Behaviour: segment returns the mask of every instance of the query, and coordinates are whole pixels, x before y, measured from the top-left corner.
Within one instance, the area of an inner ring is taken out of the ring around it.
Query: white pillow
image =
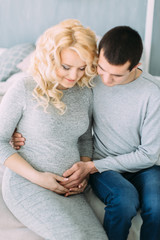
[[[27,72],[28,68],[30,64],[31,59],[34,53],[34,52],[35,51],[31,52],[28,56],[23,59],[23,61],[22,61],[16,65],[17,68],[24,72]]]
[[[20,62],[27,56],[32,52],[35,50],[35,45],[31,43],[24,43],[22,44],[14,45],[13,47],[9,48],[0,55],[0,80],[1,82],[6,81],[9,77],[15,73],[19,72],[21,70],[17,68],[16,65]]]
[[[6,50],[8,49],[6,48],[0,48],[0,55]]]

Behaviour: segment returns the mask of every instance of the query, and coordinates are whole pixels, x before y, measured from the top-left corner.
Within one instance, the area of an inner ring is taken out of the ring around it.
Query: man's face
[[[103,49],[101,49],[98,62],[98,66],[97,70],[99,75],[100,75],[102,80],[104,84],[110,87],[117,85],[120,85],[128,83],[134,80],[135,72],[135,68],[134,68],[130,71],[129,69],[130,63],[128,60],[125,64],[121,65],[113,65],[108,62],[104,56],[104,53]]]

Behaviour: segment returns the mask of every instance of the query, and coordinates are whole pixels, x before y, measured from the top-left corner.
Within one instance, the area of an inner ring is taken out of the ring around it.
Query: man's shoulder
[[[93,80],[94,85],[95,84],[101,80],[101,77],[98,75],[96,75]]]
[[[159,80],[155,77],[147,72],[143,72],[141,76],[140,77],[144,83],[148,86],[154,88],[152,89],[156,88],[154,89],[159,88],[160,90],[160,80]]]
[[[146,72],[143,72],[138,80],[140,81],[137,81],[141,84],[137,85],[139,87],[139,91],[137,90],[138,93],[141,92],[143,97],[144,96],[147,97],[148,95],[148,99],[155,99],[160,100],[160,81],[156,78],[150,74]]]

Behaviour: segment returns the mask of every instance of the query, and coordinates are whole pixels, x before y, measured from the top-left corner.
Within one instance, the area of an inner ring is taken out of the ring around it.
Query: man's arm
[[[89,176],[89,174],[92,174],[99,171],[95,168],[95,166],[93,162],[89,160],[90,161],[81,161],[76,163],[69,169],[63,173],[63,177],[68,178],[68,180],[66,184],[65,183],[65,187],[69,188],[80,185],[83,180]],[[86,159],[87,159],[87,157],[83,157]]]
[[[102,159],[98,160],[93,160],[94,163],[99,172],[102,172],[107,170],[111,170],[119,172],[135,172],[147,168],[151,167],[155,165],[160,165],[160,91],[157,87],[150,96],[146,105],[146,108],[142,110],[145,111],[144,118],[139,120],[139,126],[137,123],[137,129],[135,129],[139,135],[139,142],[140,142],[139,146],[132,147],[136,150],[119,155],[115,156],[107,156]]]

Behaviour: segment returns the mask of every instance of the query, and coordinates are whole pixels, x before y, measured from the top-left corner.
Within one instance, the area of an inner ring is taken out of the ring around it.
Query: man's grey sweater
[[[125,85],[117,85],[113,87],[105,86],[102,82],[100,77],[97,77],[93,91],[94,97],[93,111],[94,121],[93,127],[94,133],[94,157],[93,157],[96,168],[101,172],[108,170],[112,170],[120,172],[133,172],[156,165],[160,165],[160,82],[149,74],[143,72],[139,78]]]

